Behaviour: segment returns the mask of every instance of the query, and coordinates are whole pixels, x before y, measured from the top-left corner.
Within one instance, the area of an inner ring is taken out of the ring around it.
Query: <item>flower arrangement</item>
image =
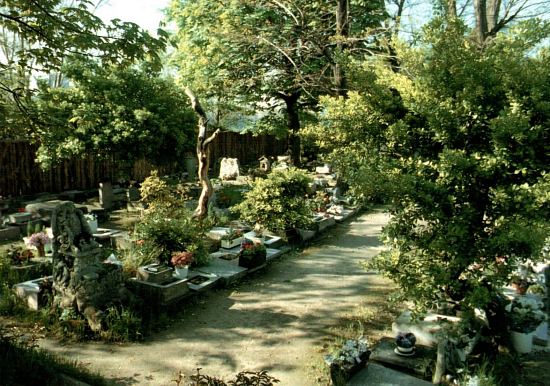
[[[242,243],[241,250],[239,253],[239,266],[244,267],[250,269],[261,266],[266,262],[267,252],[266,248],[263,244],[251,242],[250,240],[246,240]]]
[[[88,221],[93,221],[97,219],[96,215],[94,214],[87,213],[83,215],[85,220]]]
[[[172,253],[171,262],[174,267],[181,267],[188,266],[194,262],[193,252],[184,251],[180,251],[182,252],[174,252]]]
[[[358,371],[366,365],[371,353],[367,342],[363,339],[351,339],[346,341],[340,350],[334,354],[325,356],[325,362],[329,367],[332,384],[336,386],[342,386],[347,385],[348,380]]]
[[[506,308],[508,312],[510,323],[510,330],[523,333],[529,333],[535,331],[540,324],[546,319],[546,315],[543,310],[543,303],[533,298],[521,296],[514,299]]]
[[[241,256],[246,257],[251,257],[255,256],[259,254],[265,254],[266,252],[266,248],[263,244],[257,243],[255,243],[249,240],[245,240],[242,245],[241,254]]]
[[[243,230],[230,228],[228,232],[222,236],[221,240],[233,240],[243,236],[243,232],[241,231]]]
[[[36,232],[38,233],[33,233],[26,241],[26,245],[30,247],[37,247],[43,246],[51,242],[51,240],[45,232]]]

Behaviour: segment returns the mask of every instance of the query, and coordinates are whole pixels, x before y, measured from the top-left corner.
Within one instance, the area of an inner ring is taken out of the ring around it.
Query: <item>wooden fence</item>
[[[0,196],[14,196],[33,195],[46,192],[56,193],[68,190],[81,190],[96,189],[100,181],[115,181],[122,171],[115,160],[97,160],[91,155],[76,159],[65,161],[46,170],[42,170],[35,162],[37,146],[24,141],[2,141],[0,145]],[[253,162],[263,155],[270,156],[283,154],[286,149],[286,141],[277,139],[272,136],[255,136],[230,132],[221,132],[212,144],[211,159],[211,165],[216,165],[215,161],[223,157],[238,158],[241,164],[245,164]],[[153,169],[159,169],[145,160],[141,160],[134,163],[131,179],[141,181]],[[159,172],[163,174],[184,171],[182,166],[173,165],[160,168]]]

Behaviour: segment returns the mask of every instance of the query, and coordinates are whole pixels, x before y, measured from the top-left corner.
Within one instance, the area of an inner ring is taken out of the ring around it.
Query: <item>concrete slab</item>
[[[238,280],[246,274],[247,270],[248,269],[238,266],[238,259],[233,260],[229,261],[223,260],[219,258],[214,258],[208,263],[210,264],[200,267],[198,267],[194,270],[199,273],[212,274],[222,279],[224,285],[225,284]]]
[[[399,372],[374,363],[369,363],[367,368],[359,372],[348,382],[348,386],[425,386],[432,385],[431,383],[404,373]]]
[[[202,292],[214,287],[221,278],[213,274],[209,274],[193,271],[190,270],[188,276],[188,287],[193,291],[198,292]]]
[[[393,338],[386,337],[381,339],[370,355],[370,361],[410,374],[416,374],[420,376],[430,375],[435,367],[436,354],[436,349],[417,344],[413,355],[409,356],[405,356],[399,355],[395,352],[396,346]]]
[[[266,261],[268,262],[273,260],[282,255],[284,252],[283,250],[271,248],[266,248]]]

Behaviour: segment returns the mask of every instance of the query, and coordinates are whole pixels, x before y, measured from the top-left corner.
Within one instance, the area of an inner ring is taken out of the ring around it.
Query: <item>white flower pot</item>
[[[545,321],[541,323],[537,328],[534,335],[539,339],[545,341],[549,340],[548,339],[548,323],[549,322]]]
[[[530,353],[532,350],[533,342],[533,338],[534,332],[528,333],[524,333],[513,331],[511,331],[511,337],[512,345],[517,352],[522,354],[525,353]]]
[[[182,267],[175,267],[175,271],[174,276],[180,279],[183,279],[187,278],[188,274],[188,270],[189,270],[188,266],[184,266]]]
[[[408,347],[408,348],[397,346],[398,351],[401,353],[405,354],[409,354],[413,352],[414,351],[414,347]]]
[[[97,233],[98,226],[98,222],[97,219],[93,219],[95,220],[87,220],[87,222],[92,234],[95,233]]]
[[[221,242],[221,247],[225,249],[230,249],[241,245],[243,238],[241,237],[236,238],[231,240],[222,239]]]

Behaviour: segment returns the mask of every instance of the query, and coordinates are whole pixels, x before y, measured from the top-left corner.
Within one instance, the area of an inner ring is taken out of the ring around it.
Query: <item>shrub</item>
[[[251,191],[245,193],[245,200],[231,209],[239,214],[241,219],[252,224],[257,224],[262,227],[274,231],[306,227],[312,222],[312,209],[310,203],[305,199],[311,178],[302,170],[292,168],[285,171],[274,171],[265,179],[256,180]]]
[[[187,210],[182,208],[176,209],[171,209],[157,207],[146,212],[141,220],[136,226],[134,236],[140,242],[143,253],[148,253],[154,249],[158,250],[158,260],[162,263],[169,264],[173,252],[184,251],[192,252],[195,258],[195,264],[200,265],[205,264],[208,259],[208,252],[205,247],[203,241],[204,231],[203,226],[192,218],[191,213]]]

